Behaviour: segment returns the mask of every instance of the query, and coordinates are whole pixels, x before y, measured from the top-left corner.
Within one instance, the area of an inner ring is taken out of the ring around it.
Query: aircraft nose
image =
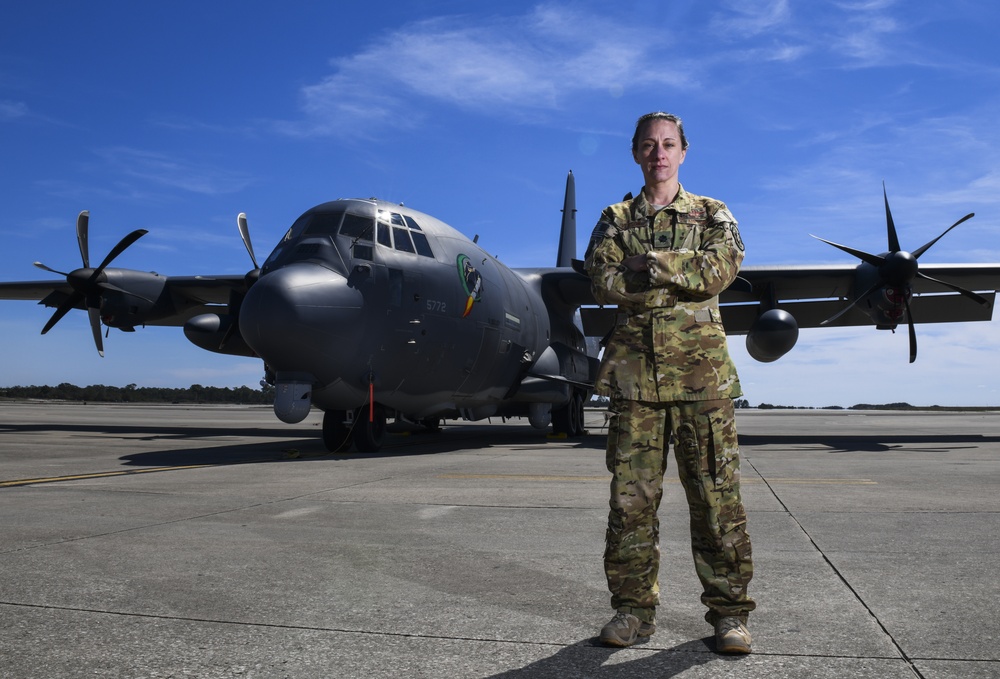
[[[289,265],[266,274],[250,287],[241,306],[239,317],[240,332],[248,345],[274,370],[301,370],[306,365],[316,366],[317,357],[354,356],[361,336],[363,297],[359,291],[350,287],[343,276],[322,266],[306,263]]]

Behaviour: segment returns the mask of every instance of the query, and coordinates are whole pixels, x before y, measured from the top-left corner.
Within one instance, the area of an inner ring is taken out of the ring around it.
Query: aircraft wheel
[[[574,390],[571,399],[569,406],[570,410],[570,436],[577,437],[582,436],[585,430],[584,421],[584,393],[578,390]]]
[[[323,442],[328,451],[337,453],[346,451],[350,447],[353,437],[353,432],[349,426],[345,424],[346,410],[331,410],[324,412],[322,427]]]
[[[581,436],[584,430],[583,423],[583,411],[584,401],[582,392],[575,389],[571,393],[569,402],[564,406],[557,408],[552,411],[553,434],[565,434],[570,437]]]
[[[377,452],[383,444],[386,432],[386,416],[384,407],[376,402],[372,411],[371,422],[369,415],[369,406],[367,405],[359,409],[355,419],[354,432],[354,440],[357,450],[361,452]]]

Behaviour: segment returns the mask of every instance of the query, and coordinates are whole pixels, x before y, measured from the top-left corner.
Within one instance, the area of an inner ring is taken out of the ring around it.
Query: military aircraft
[[[36,265],[65,279],[0,283],[0,299],[36,300],[56,310],[41,330],[44,335],[73,308],[88,311],[95,346],[103,356],[102,325],[130,332],[144,325],[183,326],[184,336],[201,348],[218,353],[262,358],[266,383],[275,387],[274,414],[289,424],[303,420],[314,405],[323,411],[323,441],[329,450],[377,451],[383,442],[389,417],[437,429],[443,419],[479,420],[491,417],[526,417],[532,426],[575,437],[583,432],[583,407],[594,385],[599,350],[596,341],[613,327],[616,309],[597,306],[576,253],[575,182],[569,172],[555,267],[512,270],[457,230],[427,214],[378,199],[339,199],[313,207],[298,218],[262,264],[257,262],[244,213],[236,221],[253,266],[245,275],[167,276],[109,266],[147,231],[140,229],[125,236],[96,267],[91,267],[88,245],[89,213],[81,211],[76,224],[83,267],[64,273],[36,261]],[[937,238],[910,254],[901,249],[885,197],[889,251],[876,255],[830,243],[862,260],[861,265],[744,267],[737,282],[721,295],[724,323],[729,334],[745,334],[750,356],[765,362],[777,360],[795,345],[800,327],[863,325],[894,329],[904,320],[909,326],[911,362],[917,353],[913,323],[989,320],[1000,279],[1000,265],[916,265]],[[965,288],[938,277],[961,281]]]

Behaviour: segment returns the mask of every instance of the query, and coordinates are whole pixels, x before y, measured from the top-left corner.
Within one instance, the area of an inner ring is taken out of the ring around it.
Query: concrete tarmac
[[[588,411],[589,436],[553,440],[521,423],[464,423],[445,426],[440,433],[394,434],[380,454],[327,455],[319,440],[319,413],[292,427],[278,422],[267,408],[3,403],[0,413],[0,678],[50,677],[322,677],[493,678],[576,677],[762,677],[983,678],[1000,676],[1000,641],[994,606],[1000,595],[1000,413],[739,411],[744,489],[757,573],[749,591],[759,604],[750,621],[755,653],[740,658],[715,655],[689,550],[686,507],[672,458],[661,512],[662,594],[656,635],[630,650],[605,648],[595,641],[600,627],[612,616],[602,568],[609,474],[604,466],[604,412]]]

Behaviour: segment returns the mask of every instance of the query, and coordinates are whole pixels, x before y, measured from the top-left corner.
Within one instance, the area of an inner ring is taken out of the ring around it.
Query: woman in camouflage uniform
[[[692,546],[696,569],[703,586],[707,621],[715,627],[717,651],[749,654],[751,641],[746,625],[747,614],[756,606],[746,593],[752,574],[751,548],[739,483],[739,454],[732,398],[742,395],[737,373],[729,355],[717,297],[735,279],[745,252],[735,220],[723,202],[685,192],[677,176],[688,146],[680,118],[660,111],[638,119],[631,149],[646,182],[639,196],[605,208],[591,238],[586,263],[598,303],[618,306],[617,323],[607,341],[595,391],[612,399],[606,462],[613,475],[604,565],[616,615],[601,631],[602,643],[626,647],[655,632],[655,610],[659,597],[658,509],[671,440],[690,511]]]

